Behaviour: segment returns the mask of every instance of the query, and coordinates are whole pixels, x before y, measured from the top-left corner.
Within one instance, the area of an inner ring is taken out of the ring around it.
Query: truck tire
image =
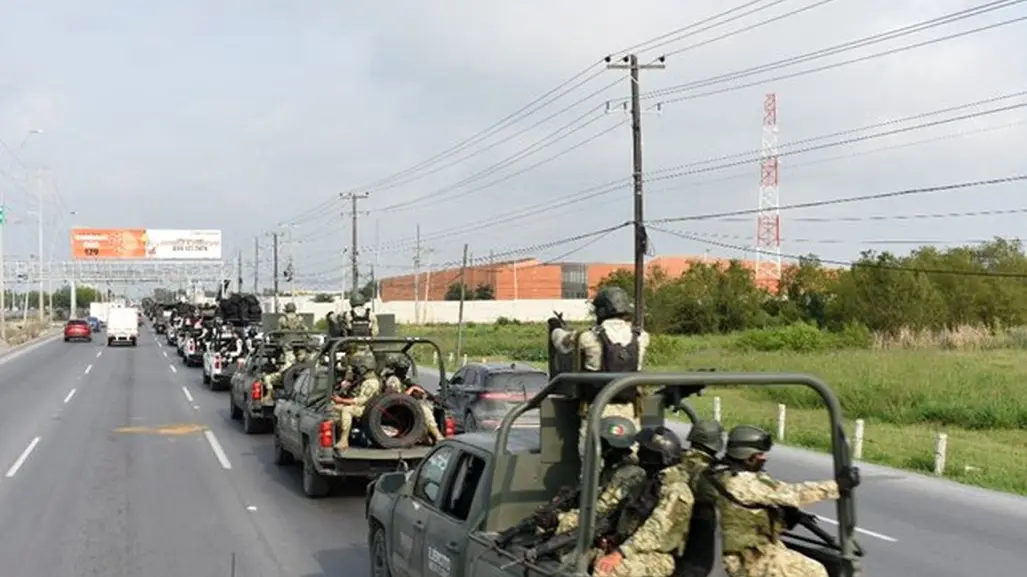
[[[313,499],[322,498],[328,495],[331,490],[330,479],[322,475],[316,470],[312,453],[312,448],[305,442],[304,447],[302,465],[302,485],[304,493],[307,497]]]
[[[419,401],[408,395],[395,392],[385,392],[373,398],[368,402],[361,421],[363,432],[375,446],[386,449],[400,449],[415,446],[423,439],[426,433],[425,417]],[[390,434],[387,428],[398,430],[395,435]]]
[[[374,577],[391,577],[391,573],[388,558],[389,558],[385,531],[376,521],[372,526],[372,531],[370,537],[370,574]]]

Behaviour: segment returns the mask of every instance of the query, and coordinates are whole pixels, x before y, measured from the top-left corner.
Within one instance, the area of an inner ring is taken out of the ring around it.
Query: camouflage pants
[[[827,570],[822,564],[799,553],[789,549],[782,544],[775,543],[770,546],[762,553],[754,553],[750,555],[724,555],[723,564],[725,571],[729,577],[828,577]]]
[[[640,418],[636,415],[635,408],[633,403],[629,403],[617,404],[611,403],[606,406],[602,412],[602,417],[622,417],[631,420],[639,431],[641,431],[641,423]],[[579,454],[584,458],[587,436],[586,432],[587,428],[588,416],[587,414],[581,418],[581,424],[579,430]]]
[[[613,571],[605,573],[596,571],[592,574],[598,577],[670,577],[675,571],[675,561],[671,554],[654,552],[637,554],[630,557],[623,558]]]
[[[353,427],[354,420],[359,419],[363,414],[365,410],[365,406],[361,405],[334,405],[332,410],[339,424],[340,430],[339,437],[336,442],[335,449],[339,450],[343,450],[348,448],[349,437]]]
[[[425,419],[427,432],[430,438],[436,443],[437,443],[444,439],[444,436],[440,430],[436,421],[433,409],[433,405],[431,403],[423,402],[420,403]]]

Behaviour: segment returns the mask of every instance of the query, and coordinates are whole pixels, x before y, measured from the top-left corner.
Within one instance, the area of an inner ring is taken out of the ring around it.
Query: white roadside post
[[[718,422],[721,422],[722,418],[721,409],[721,399],[718,395],[713,398],[713,419]]]
[[[778,404],[777,409],[777,435],[778,441],[783,441],[785,438],[786,416],[786,404]]]
[[[947,434],[943,432],[938,432],[935,445],[934,468],[934,474],[937,476],[943,476],[946,464],[947,442]]]
[[[855,460],[862,460],[865,424],[864,419],[857,419],[855,422],[855,427],[852,442],[852,458]]]

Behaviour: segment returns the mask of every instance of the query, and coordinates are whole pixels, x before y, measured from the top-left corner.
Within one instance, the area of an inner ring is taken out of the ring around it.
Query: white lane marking
[[[93,365],[91,364],[87,366],[84,372],[84,374],[89,374],[89,373],[91,370]]]
[[[227,470],[232,468],[232,467],[224,450],[212,431],[206,430],[204,434],[217,459],[223,468]]]
[[[892,537],[884,534],[864,529],[858,527],[854,530],[859,533],[893,543],[898,542],[898,539]],[[817,518],[822,521],[834,525],[838,525],[838,521],[827,517],[816,515]]]
[[[63,403],[66,404],[73,398],[76,393],[76,389],[72,388],[65,398],[64,397]]]
[[[167,358],[168,356],[166,351],[162,353],[164,354],[163,355]]]
[[[102,355],[103,351],[101,350],[97,352],[96,357],[98,358]]]
[[[175,373],[177,373],[177,370],[173,365],[169,365],[170,370]]]
[[[13,478],[26,461],[34,449],[40,441],[41,437],[36,436],[30,443],[10,468],[5,475],[8,478]]]
[[[257,508],[258,507],[250,505],[252,506],[248,506],[247,509],[249,511],[257,511]]]
[[[190,403],[194,402],[194,399],[190,392],[186,386],[182,386],[181,388],[185,396]]]

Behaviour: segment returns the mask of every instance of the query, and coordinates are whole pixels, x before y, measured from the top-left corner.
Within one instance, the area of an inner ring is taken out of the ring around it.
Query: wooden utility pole
[[[255,237],[254,242],[254,254],[253,287],[253,293],[259,297],[259,290],[258,286],[259,276],[259,237]]]
[[[607,69],[628,69],[630,78],[630,105],[633,149],[634,249],[634,274],[635,326],[640,330],[644,328],[645,305],[644,301],[645,255],[648,249],[648,239],[644,224],[644,213],[642,135],[639,75],[641,69],[665,69],[665,60],[662,56],[652,63],[640,65],[636,54],[630,54],[621,58],[619,62],[614,63],[612,57],[606,57]]]
[[[463,256],[460,277],[460,299],[458,311],[458,338],[456,348],[456,359],[462,358],[462,352],[464,325],[464,307],[466,296],[466,274],[468,262],[468,244],[465,243],[463,249]]]
[[[241,293],[243,290],[243,263],[242,250],[239,249],[237,259],[237,281],[236,292]]]
[[[279,271],[278,242],[278,233],[274,232],[272,235],[273,244],[272,248],[273,270],[273,308],[275,314],[279,313]]]

